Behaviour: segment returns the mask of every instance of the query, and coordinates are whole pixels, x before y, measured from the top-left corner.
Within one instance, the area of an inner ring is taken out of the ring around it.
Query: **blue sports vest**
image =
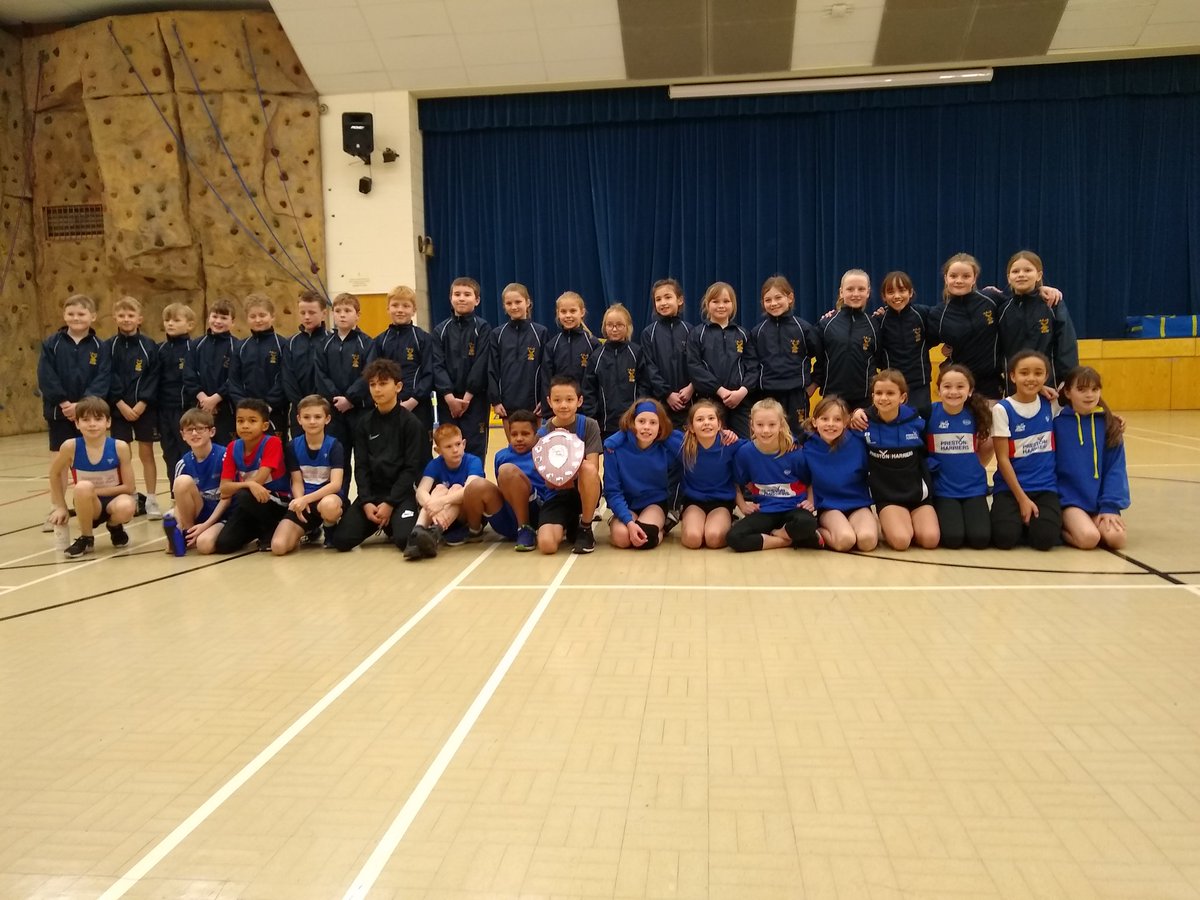
[[[999,402],[1005,407],[1009,420],[1009,456],[1019,484],[1026,493],[1045,491],[1057,491],[1056,464],[1054,449],[1054,438],[1051,403],[1044,398],[1039,397],[1039,409],[1032,417],[1026,418],[1019,415],[1008,398]],[[1008,486],[998,471],[994,477],[994,490],[999,491],[1009,491]]]

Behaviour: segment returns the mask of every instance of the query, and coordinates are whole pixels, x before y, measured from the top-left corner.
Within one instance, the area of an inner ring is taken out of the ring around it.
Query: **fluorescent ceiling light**
[[[896,87],[956,85],[992,82],[993,68],[875,74],[847,76],[675,85],[668,87],[671,100],[791,93],[803,93],[877,89]]]

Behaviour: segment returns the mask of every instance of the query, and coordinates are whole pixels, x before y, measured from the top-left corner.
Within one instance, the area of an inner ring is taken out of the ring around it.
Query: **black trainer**
[[[122,525],[106,526],[113,546],[118,548],[128,545],[130,539],[128,534]]]
[[[415,526],[409,538],[408,546],[416,545],[421,554],[421,558],[433,558],[437,556],[437,550],[439,539],[439,534],[428,528],[421,526]]]
[[[585,524],[581,522],[577,534],[574,547],[572,552],[576,554],[587,554],[595,551],[595,540],[591,523]]]
[[[94,552],[94,537],[81,535],[64,551],[67,558],[77,558],[85,554]]]
[[[147,514],[146,501],[146,495],[139,492],[136,496],[136,506],[135,517],[145,516]]]

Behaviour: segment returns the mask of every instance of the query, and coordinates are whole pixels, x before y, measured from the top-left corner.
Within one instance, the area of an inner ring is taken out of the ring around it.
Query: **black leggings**
[[[273,498],[261,503],[256,500],[249,489],[244,489],[236,493],[226,523],[217,536],[214,549],[216,553],[235,553],[252,540],[257,540],[262,544],[269,545],[276,527],[286,514],[287,506]]]
[[[995,491],[993,497],[991,520],[993,545],[1001,549],[1011,549],[1022,541],[1037,550],[1049,550],[1061,541],[1062,515],[1059,495],[1054,491],[1029,492],[1028,497],[1038,506],[1039,515],[1031,518],[1027,526],[1022,521],[1018,504],[1014,495],[1007,491]]]
[[[991,520],[986,496],[964,498],[934,497],[933,504],[938,518],[941,536],[939,546],[950,549],[958,549],[965,545],[973,549],[984,549],[990,545],[992,534]]]
[[[727,545],[737,552],[759,551],[763,549],[763,535],[783,527],[791,540],[793,548],[820,548],[822,543],[817,531],[817,517],[804,509],[799,508],[782,512],[759,512],[751,514],[733,524],[727,536]]]

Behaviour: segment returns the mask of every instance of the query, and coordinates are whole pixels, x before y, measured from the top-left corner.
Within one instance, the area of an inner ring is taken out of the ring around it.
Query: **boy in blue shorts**
[[[538,418],[529,410],[515,410],[507,417],[509,447],[498,450],[494,458],[495,483],[482,479],[472,480],[465,489],[462,513],[468,524],[468,542],[482,539],[485,518],[494,530],[506,540],[516,542],[516,551],[528,552],[534,550],[542,496],[546,490],[544,481],[533,465],[532,450],[537,440]]]
[[[179,530],[185,534],[187,546],[194,547],[202,554],[212,554],[231,501],[220,496],[221,474],[226,450],[225,446],[213,443],[216,428],[213,415],[205,410],[194,408],[182,413],[179,422],[181,440],[189,449],[176,464],[173,481],[175,492],[174,513]]]
[[[95,302],[87,295],[77,294],[68,297],[63,306],[64,325],[43,341],[37,369],[38,388],[43,402],[43,412],[48,426],[51,463],[56,458],[60,447],[65,440],[79,436],[76,421],[75,404],[85,396],[106,397],[109,392],[111,377],[111,358],[107,342],[99,340],[93,327],[97,316]],[[65,492],[67,471],[62,469],[60,486]],[[41,531],[53,531],[53,524],[48,517]]]
[[[285,448],[285,459],[291,482],[292,498],[285,516],[276,529],[271,542],[272,553],[280,557],[294,550],[303,539],[312,544],[320,533],[322,523],[330,527],[342,517],[345,497],[345,453],[343,445],[325,431],[331,420],[331,404],[319,394],[311,394],[300,399],[295,408],[295,416],[303,433],[294,438]]]
[[[595,420],[579,412],[584,399],[575,380],[568,375],[556,375],[550,380],[549,403],[553,415],[538,432],[539,437],[558,429],[576,434],[584,443],[584,458],[577,473],[571,482],[558,489],[548,487],[541,509],[537,534],[537,548],[543,554],[555,554],[564,538],[574,543],[573,554],[593,553],[595,546],[592,523],[601,493],[599,458],[604,449],[600,427]]]
[[[65,549],[66,557],[75,558],[94,551],[93,528],[102,522],[106,523],[114,548],[128,545],[129,537],[122,526],[132,519],[135,511],[133,472],[129,447],[126,442],[110,438],[107,433],[111,423],[109,407],[106,400],[88,395],[73,405],[74,421],[81,436],[64,440],[58,449],[50,467],[50,489],[52,508],[49,519],[52,526],[68,526],[69,516],[63,485],[69,470],[75,483],[73,502],[80,528],[80,536]]]
[[[434,439],[439,455],[428,463],[416,488],[415,496],[420,508],[416,524],[404,552],[405,560],[415,560],[437,556],[437,545],[444,540],[450,546],[458,546],[467,538],[467,523],[460,518],[466,487],[473,482],[484,479],[483,464],[479,457],[466,452],[466,442],[459,427],[448,423],[439,426],[434,432]]]

